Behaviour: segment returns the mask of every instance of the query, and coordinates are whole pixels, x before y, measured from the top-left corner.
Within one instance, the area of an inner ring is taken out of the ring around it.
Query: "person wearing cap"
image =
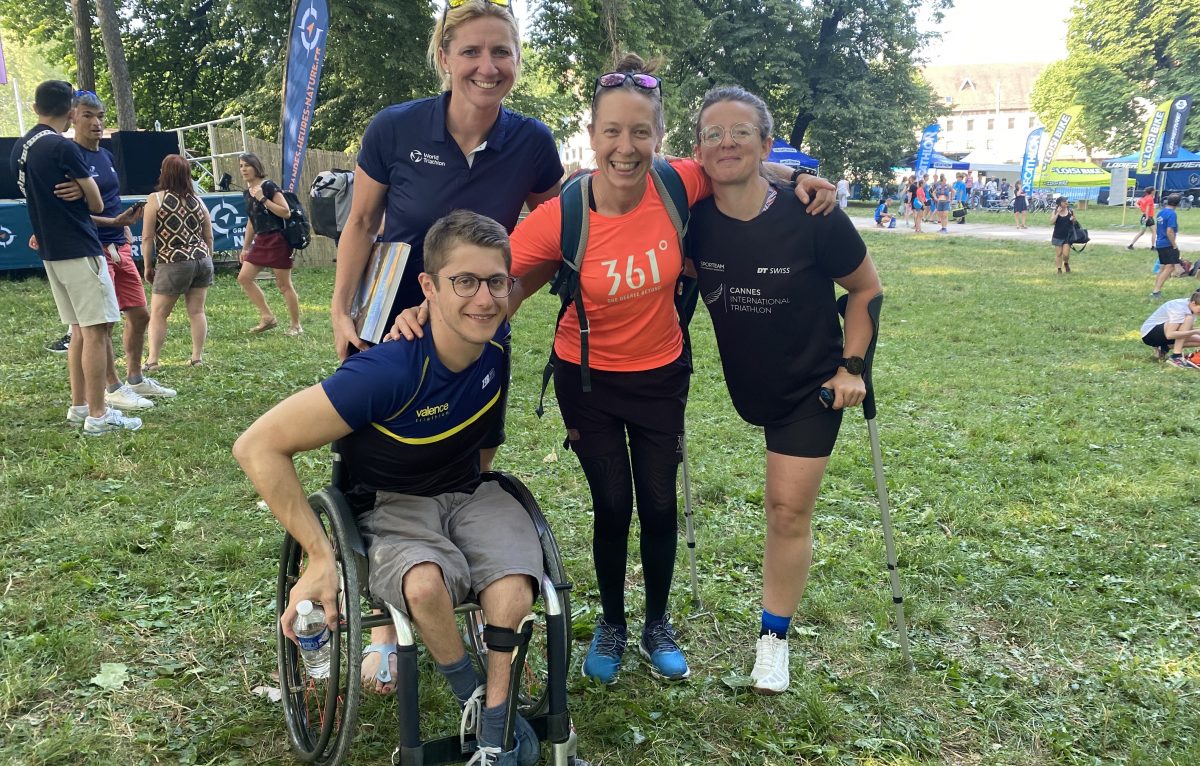
[[[1071,249],[1069,238],[1075,220],[1075,216],[1065,196],[1059,196],[1056,201],[1056,206],[1051,215],[1051,222],[1053,227],[1051,243],[1055,250],[1057,273],[1071,273],[1069,261]]]
[[[1177,245],[1178,224],[1177,209],[1182,197],[1179,193],[1172,193],[1165,199],[1165,207],[1160,210],[1155,218],[1155,229],[1157,234],[1155,245],[1161,267],[1157,276],[1151,298],[1157,299],[1162,297],[1161,290],[1163,285],[1181,262],[1180,252]]]

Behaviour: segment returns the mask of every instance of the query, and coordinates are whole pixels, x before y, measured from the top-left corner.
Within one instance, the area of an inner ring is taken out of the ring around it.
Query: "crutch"
[[[682,482],[684,497],[684,508],[686,539],[688,548],[693,609],[701,607],[696,559],[696,542],[691,488],[685,424],[685,431],[680,437],[680,448],[682,464]],[[699,293],[697,278],[682,273],[676,285],[675,303],[684,339],[684,350],[691,370],[691,346],[688,328],[696,307]]]
[[[684,497],[684,509],[686,536],[690,567],[690,578],[692,593],[692,608],[699,608],[701,604],[699,593],[699,588],[696,559],[696,541],[693,517],[692,498],[689,471],[689,463],[686,439],[686,432],[680,438],[682,465],[682,481]]]
[[[862,404],[870,441],[875,482],[882,523],[886,560],[900,641],[902,657],[908,670],[913,668],[909,645],[903,594],[901,589],[887,489],[883,468],[879,433],[876,418],[876,406],[872,378],[872,363],[878,337],[879,319],[883,298],[882,293],[872,298],[868,304],[868,311],[872,324],[872,336],[865,358],[864,381],[866,385],[866,396]],[[845,318],[848,297],[844,294],[838,301],[838,312]]]

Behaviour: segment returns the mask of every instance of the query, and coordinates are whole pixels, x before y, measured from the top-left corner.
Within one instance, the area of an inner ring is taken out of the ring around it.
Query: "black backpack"
[[[282,191],[290,210],[290,217],[283,220],[283,235],[290,248],[294,250],[303,250],[311,244],[311,228],[307,217],[296,194],[289,191]]]

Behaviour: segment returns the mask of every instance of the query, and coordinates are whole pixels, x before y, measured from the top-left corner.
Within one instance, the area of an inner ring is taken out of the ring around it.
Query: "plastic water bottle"
[[[305,599],[297,605],[297,616],[294,626],[300,649],[300,655],[310,678],[319,679],[328,678],[330,670],[330,631],[325,622],[325,614],[323,608]]]

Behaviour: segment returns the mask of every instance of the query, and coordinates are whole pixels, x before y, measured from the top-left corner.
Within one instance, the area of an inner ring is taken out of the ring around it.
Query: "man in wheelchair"
[[[339,581],[331,545],[307,500],[293,463],[293,455],[337,441],[347,477],[343,487],[368,547],[370,592],[409,616],[464,709],[464,726],[474,720],[479,747],[470,763],[529,766],[538,760],[538,741],[528,722],[515,716],[515,746],[502,748],[509,698],[511,657],[521,620],[528,615],[543,568],[539,537],[521,504],[494,482],[481,483],[478,450],[502,428],[508,383],[507,320],[511,255],[507,233],[495,220],[458,210],[435,223],[424,241],[424,272],[418,276],[430,308],[430,330],[422,339],[384,343],[347,359],[331,377],[284,400],[258,419],[234,444],[234,454],[280,523],[308,554],[308,566],[291,591],[281,628],[293,642],[297,603],[305,599],[323,604],[329,627],[337,630]],[[452,610],[472,592],[478,596],[486,620],[487,682],[483,686],[464,648]],[[396,640],[393,628],[376,628],[371,637],[384,669]]]

